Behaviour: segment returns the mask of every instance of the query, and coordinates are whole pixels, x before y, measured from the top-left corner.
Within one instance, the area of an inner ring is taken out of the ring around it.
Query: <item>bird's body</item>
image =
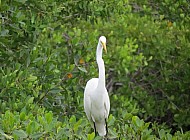
[[[88,81],[85,88],[84,95],[84,107],[86,114],[88,118],[91,123],[92,127],[97,131],[100,136],[102,136],[106,135],[107,131],[107,127],[106,120],[108,117],[110,109],[110,103],[108,94],[107,90],[105,86],[105,69],[104,62],[102,58],[102,51],[103,47],[105,47],[106,40],[104,36],[102,37],[100,37],[99,42],[97,48],[96,54],[96,58],[99,70],[99,78],[93,78]],[[107,49],[105,48],[104,48],[105,50]]]

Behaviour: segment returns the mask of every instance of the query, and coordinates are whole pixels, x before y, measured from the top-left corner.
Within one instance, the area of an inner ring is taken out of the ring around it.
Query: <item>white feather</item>
[[[106,135],[106,126],[105,121],[108,117],[110,109],[110,102],[107,90],[105,86],[105,69],[104,62],[102,58],[102,48],[101,42],[106,43],[106,39],[103,35],[101,38],[100,36],[99,42],[97,48],[96,55],[96,59],[98,64],[99,72],[99,78],[93,78],[87,82],[84,93],[84,109],[87,116],[92,126],[93,127],[94,127],[93,122],[95,123],[96,129],[99,135],[102,136]]]

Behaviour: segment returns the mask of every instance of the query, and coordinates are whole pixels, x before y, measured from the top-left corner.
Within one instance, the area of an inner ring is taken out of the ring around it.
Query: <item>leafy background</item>
[[[83,108],[83,93],[86,82],[91,78],[98,76],[97,65],[95,59],[95,52],[97,43],[99,36],[104,35],[107,37],[107,42],[108,54],[103,56],[106,66],[106,70],[107,88],[109,92],[111,103],[111,109],[108,122],[109,128],[109,139],[153,140],[151,139],[173,140],[190,139],[190,101],[190,97],[189,92],[190,86],[190,15],[190,4],[188,0],[180,0],[176,1],[168,0],[161,0],[157,1],[145,0],[138,1],[134,0],[107,0],[103,1],[93,0],[82,1],[82,0],[59,1],[51,0],[38,1],[30,0],[0,0],[0,78],[0,139],[82,139],[86,140],[101,139],[100,137],[95,135],[85,115]]]

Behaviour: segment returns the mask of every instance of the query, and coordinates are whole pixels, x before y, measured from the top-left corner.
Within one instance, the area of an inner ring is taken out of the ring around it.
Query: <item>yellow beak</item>
[[[103,49],[104,49],[107,54],[107,51],[106,44],[102,42]]]

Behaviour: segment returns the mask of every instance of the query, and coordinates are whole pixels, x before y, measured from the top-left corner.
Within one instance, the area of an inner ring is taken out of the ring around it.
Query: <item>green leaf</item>
[[[29,104],[33,103],[34,97],[30,97],[27,102],[27,104]]]
[[[146,61],[144,61],[144,65],[147,66],[148,66],[148,62]]]
[[[25,120],[26,114],[25,112],[21,112],[20,115],[20,119],[21,121]]]
[[[73,128],[74,132],[78,132],[77,131],[82,122],[81,118],[80,120],[75,123]]]
[[[130,113],[125,113],[123,117],[126,121],[127,120],[131,119],[133,115]]]
[[[70,123],[75,123],[76,121],[76,117],[74,115],[72,116],[71,117],[69,120]]]
[[[93,131],[92,133],[87,135],[87,139],[89,140],[93,140],[95,136],[95,133]]]
[[[151,55],[148,59],[148,61],[152,60],[153,58]]]
[[[79,65],[78,69],[83,72],[87,73],[87,71],[84,67],[80,67]]]
[[[21,130],[15,130],[14,129],[13,134],[19,137],[20,138],[27,138],[27,133],[26,135],[25,131]]]
[[[51,112],[49,112],[45,114],[45,117],[48,124],[50,124],[52,121],[53,117],[53,113]]]
[[[62,90],[63,89],[55,88],[53,89],[52,89],[48,92],[50,93],[57,94],[55,93],[60,93]]]
[[[115,119],[113,115],[111,114],[110,113],[108,120],[108,126],[110,126],[114,125]]]
[[[144,121],[139,119],[137,116],[133,116],[132,118],[132,122],[138,127],[142,127],[144,122]]]
[[[108,131],[111,139],[116,139],[118,137],[118,133],[117,135],[115,128],[114,130],[110,129],[108,130],[110,131]]]
[[[163,139],[165,136],[165,131],[166,130],[162,129],[159,131],[159,135],[160,139]]]
[[[167,133],[166,137],[167,135],[167,140],[172,140],[172,135],[168,133]]]
[[[26,132],[29,134],[33,133],[32,132],[32,127],[31,122],[27,125],[26,130]]]
[[[30,64],[30,60],[31,62],[30,57],[29,55],[26,60],[26,66],[28,67]]]
[[[38,132],[38,133],[33,134],[29,136],[29,137],[33,139],[37,139],[41,137],[42,137],[43,133],[42,132]]]
[[[32,82],[33,81],[37,80],[37,77],[32,75],[30,75],[27,79],[27,80]]]

